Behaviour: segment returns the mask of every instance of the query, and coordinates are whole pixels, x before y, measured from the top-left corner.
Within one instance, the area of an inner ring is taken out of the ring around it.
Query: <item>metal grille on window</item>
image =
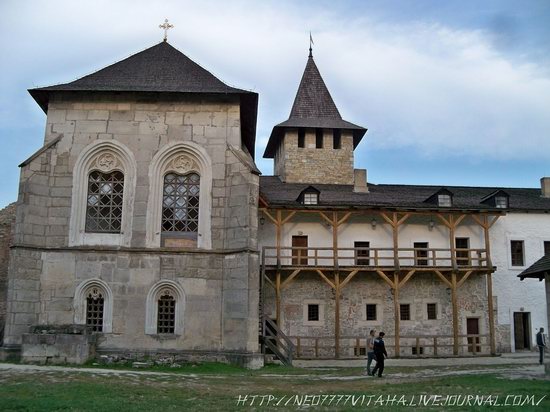
[[[165,176],[164,181],[162,219],[162,232],[198,232],[199,205],[200,176],[195,173],[185,175],[181,175],[174,173],[170,173]]]
[[[102,332],[103,328],[104,300],[103,295],[99,289],[93,287],[87,295],[86,321],[86,325],[94,332]]]
[[[122,220],[123,204],[124,174],[119,171],[115,171],[108,173],[103,173],[98,171],[94,171],[89,174],[86,219],[85,232],[108,233],[120,233]]]
[[[163,293],[160,297],[158,301],[158,314],[157,333],[162,334],[173,334],[175,329],[175,307],[176,303],[174,297],[167,293]]]
[[[308,307],[308,321],[319,321],[319,305],[317,304],[309,304]]]
[[[403,321],[407,320],[411,320],[410,307],[410,305],[408,304],[401,304],[400,307],[400,320],[404,320]]]
[[[376,304],[367,304],[366,307],[366,320],[371,321],[377,320],[377,311]]]
[[[437,319],[437,307],[435,303],[428,303],[427,306],[427,314],[428,320],[433,320]]]

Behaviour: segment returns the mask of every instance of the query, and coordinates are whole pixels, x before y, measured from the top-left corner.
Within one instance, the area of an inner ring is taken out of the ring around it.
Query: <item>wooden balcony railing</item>
[[[453,335],[400,335],[400,356],[423,356],[434,357],[451,355],[453,347]],[[295,359],[331,359],[335,358],[334,336],[288,336],[290,340],[295,343]],[[488,354],[490,347],[489,334],[465,334],[458,335],[460,352],[464,355]],[[341,355],[345,358],[366,357],[366,338],[362,336],[343,336],[339,337]],[[385,335],[385,345],[390,356],[395,356],[394,336]]]
[[[488,266],[487,254],[485,249],[454,249],[454,254],[451,249],[439,248],[397,248],[397,257],[394,248],[346,248],[314,247],[278,247],[264,246],[263,251],[263,260],[265,267],[358,267],[373,268],[394,267],[397,263],[400,267],[429,268],[450,268],[454,267],[475,268]]]

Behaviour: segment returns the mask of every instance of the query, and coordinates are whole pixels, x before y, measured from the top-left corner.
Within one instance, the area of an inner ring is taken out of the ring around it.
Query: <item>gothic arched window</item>
[[[124,181],[124,174],[119,171],[114,171],[105,173],[95,170],[88,175],[87,205],[85,231],[93,233],[120,233],[122,225]]]
[[[185,305],[185,294],[180,285],[176,282],[168,280],[162,280],[151,287],[146,299],[145,333],[149,335],[156,335],[158,334],[180,336],[183,334],[183,325]]]
[[[200,176],[196,173],[191,173],[184,175],[171,172],[165,175],[163,187],[162,214],[162,233],[170,233],[177,232],[187,234],[195,240],[199,224],[199,206],[200,184]]]
[[[86,298],[86,325],[94,332],[103,332],[104,306],[105,301],[103,293],[98,287],[93,287],[88,290]]]

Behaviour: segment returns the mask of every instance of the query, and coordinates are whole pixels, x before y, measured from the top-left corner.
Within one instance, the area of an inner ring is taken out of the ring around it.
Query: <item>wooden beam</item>
[[[296,211],[291,211],[288,216],[283,219],[281,223],[281,224],[285,224],[298,212]]]
[[[442,221],[444,225],[450,228],[451,227],[451,223],[445,219],[441,213],[436,213],[435,215]]]
[[[353,212],[348,212],[339,220],[338,221],[338,225],[340,225],[346,222]]]
[[[461,287],[462,284],[466,281],[473,271],[471,270],[465,273],[457,284],[457,288]]]
[[[262,209],[264,208],[260,209],[273,223],[277,225],[278,223],[276,219],[269,213],[267,209]]]
[[[456,272],[453,271],[451,275],[451,287],[452,301],[453,337],[453,353],[456,357],[458,354],[459,343],[458,340],[458,318],[457,295],[457,285]]]
[[[389,224],[393,227],[394,225],[395,227],[395,222],[387,216],[384,212],[380,212],[380,216]]]
[[[452,285],[450,281],[438,270],[435,270],[436,275],[449,287],[452,287]]]
[[[335,284],[329,280],[326,276],[321,270],[317,269],[316,268],[316,272],[320,275],[323,280],[328,283],[331,288],[335,289]]]
[[[334,275],[335,293],[335,357],[339,359],[340,353],[340,288],[339,273],[337,270]]]
[[[324,212],[320,211],[318,212],[321,217],[326,220],[326,222],[330,224],[332,227],[333,223],[332,219],[331,219],[327,216],[326,215]]]
[[[276,286],[267,275],[264,275],[264,279],[267,280],[268,283],[272,286],[275,291],[276,287]]]
[[[358,270],[354,270],[348,274],[344,280],[340,285],[341,290],[356,274],[360,271]]]
[[[391,288],[395,289],[395,285],[396,286],[392,280],[390,280],[388,276],[382,271],[377,269],[376,271],[382,278],[383,279],[389,284]]]
[[[338,212],[334,211],[332,215],[333,247],[333,260],[334,266],[337,270],[339,265],[338,254],[338,226],[339,228],[338,221]]]
[[[285,288],[301,271],[301,269],[295,269],[290,276],[281,283],[281,290]]]
[[[413,276],[416,271],[414,268],[413,270],[409,271],[405,277],[403,278],[399,284],[399,288],[403,287],[406,282]]]
[[[492,288],[492,277],[491,272],[487,272],[487,295],[488,303],[489,321],[490,343],[490,350],[492,355],[496,354],[495,330],[494,317],[493,299]]]
[[[399,359],[400,355],[400,315],[399,292],[400,291],[399,284],[399,274],[397,271],[394,276],[395,281],[394,294],[394,311],[395,315],[394,320],[395,320],[394,329],[395,327],[394,338],[395,342],[394,343],[395,351],[394,356]]]
[[[276,281],[275,286],[276,286],[275,290],[276,294],[276,315],[277,325],[278,325],[280,329],[282,325],[281,314],[281,279],[280,272],[276,272]]]
[[[262,196],[260,193],[259,198],[259,207],[262,208],[268,208],[269,206],[267,202]]]
[[[398,220],[397,225],[398,226],[402,224],[410,217],[411,213],[405,213],[403,217],[402,218]]]
[[[281,210],[277,210],[276,213],[276,241],[277,263],[277,267],[280,267],[281,250],[282,224],[282,219]]]
[[[496,222],[499,219],[500,215],[494,215],[494,218],[488,225],[489,230]]]

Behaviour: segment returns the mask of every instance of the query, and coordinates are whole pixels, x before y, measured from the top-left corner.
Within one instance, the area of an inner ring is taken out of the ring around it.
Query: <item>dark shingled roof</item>
[[[317,67],[311,54],[310,54],[298,89],[290,115],[288,120],[279,124],[274,127],[268,142],[264,155],[265,158],[273,158],[280,140],[284,134],[284,128],[312,128],[345,129],[353,131],[354,140],[354,149],[358,144],[366,132],[364,128],[343,120]]]
[[[546,273],[550,273],[550,253],[541,258],[528,268],[518,275],[522,281],[526,278],[538,278],[539,280],[543,280]]]
[[[503,189],[509,194],[509,209],[499,209],[482,202],[485,197],[494,192],[496,188],[486,187],[472,187],[448,186],[444,188],[453,193],[453,206],[448,208],[425,202],[429,197],[443,188],[441,186],[368,184],[369,193],[355,193],[352,185],[314,184],[308,183],[284,183],[276,176],[260,176],[260,192],[264,200],[271,206],[277,207],[308,208],[297,201],[301,192],[311,185],[320,191],[318,207],[337,208],[356,208],[375,209],[380,208],[410,210],[461,210],[484,211],[530,211],[544,213],[550,213],[550,198],[542,198],[540,189],[518,188],[507,188]]]
[[[254,148],[258,94],[252,92],[228,86],[205,69],[190,59],[167,42],[162,42],[93,73],[68,83],[32,89],[28,91],[46,113],[51,93],[86,92],[177,93],[220,95],[232,95],[240,99],[242,107],[242,118],[243,138],[250,153],[254,154]]]

